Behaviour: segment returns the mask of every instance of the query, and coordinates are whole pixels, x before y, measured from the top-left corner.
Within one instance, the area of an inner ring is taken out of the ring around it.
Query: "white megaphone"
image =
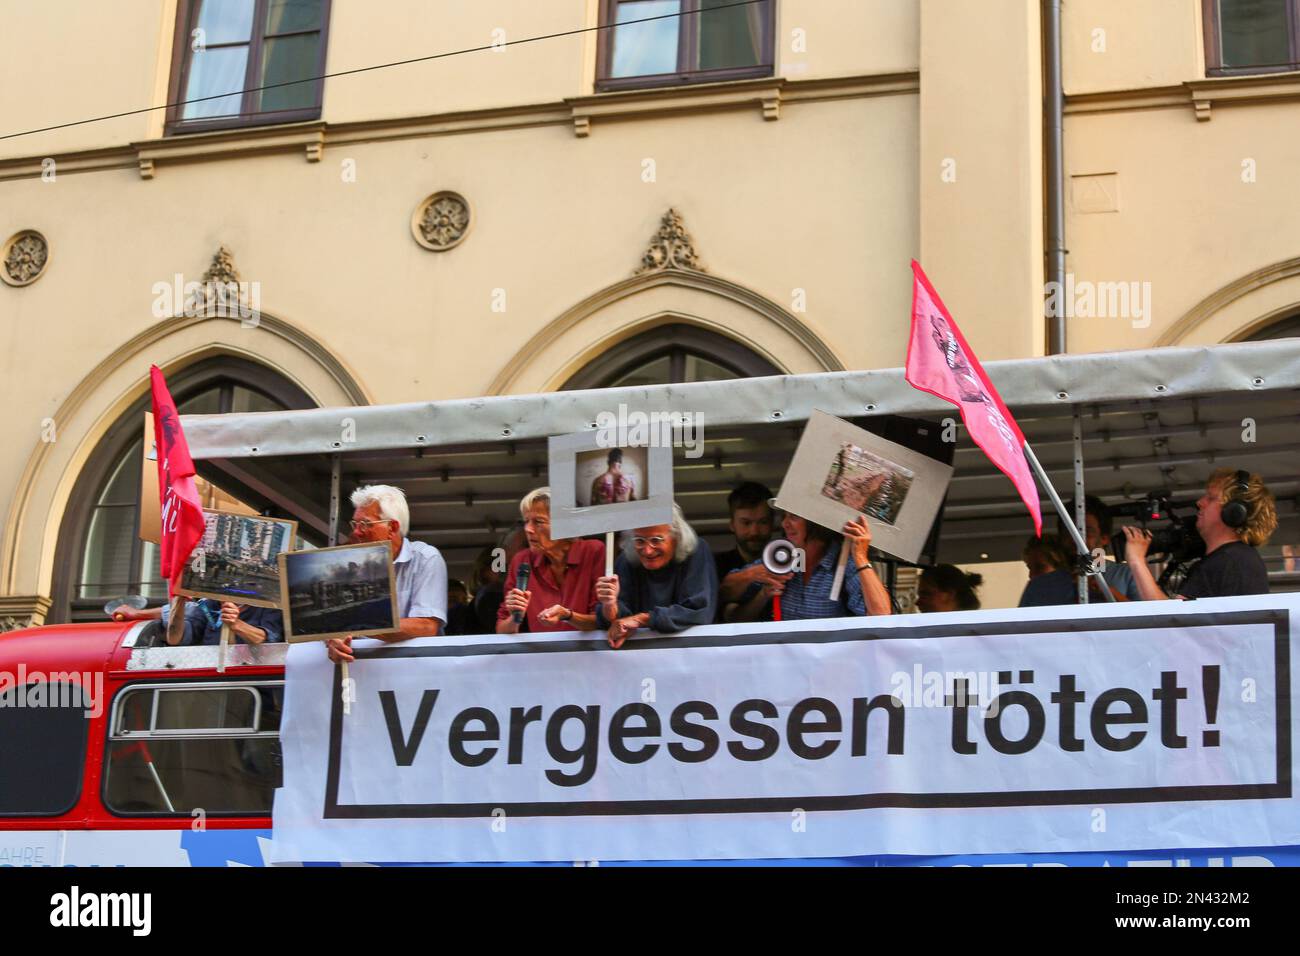
[[[762,554],[762,561],[767,570],[774,574],[787,574],[797,569],[799,549],[786,539],[773,539],[766,546]]]
[[[800,549],[787,539],[774,539],[767,544],[763,551],[761,560],[765,568],[773,574],[787,574],[799,569],[802,563]],[[780,595],[775,594],[772,599],[773,605],[773,621],[782,621]]]

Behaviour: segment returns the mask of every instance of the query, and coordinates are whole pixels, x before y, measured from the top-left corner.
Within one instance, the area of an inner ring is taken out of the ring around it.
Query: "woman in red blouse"
[[[595,629],[595,587],[597,579],[604,573],[605,549],[603,541],[583,539],[553,539],[550,535],[550,496],[548,486],[531,491],[519,504],[528,546],[511,561],[505,585],[505,597],[498,611],[496,633],[510,634],[522,631],[533,632]],[[525,562],[531,567],[526,590],[517,588],[518,570]],[[517,625],[511,615],[518,610],[525,620]]]

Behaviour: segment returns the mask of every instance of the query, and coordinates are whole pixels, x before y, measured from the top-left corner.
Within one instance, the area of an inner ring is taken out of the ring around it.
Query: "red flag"
[[[169,595],[174,596],[182,571],[194,548],[204,534],[205,520],[194,479],[195,471],[175,406],[161,371],[155,366],[151,366],[151,381],[161,518],[160,568],[162,577],[169,581]]]
[[[1036,485],[1024,453],[1024,436],[919,264],[913,259],[914,284],[911,329],[905,372],[906,380],[915,387],[957,405],[972,438],[999,469],[1010,478],[1032,516],[1037,534],[1041,535],[1042,518]]]

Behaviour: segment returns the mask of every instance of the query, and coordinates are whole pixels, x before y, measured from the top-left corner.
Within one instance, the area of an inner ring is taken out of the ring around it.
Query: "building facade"
[[[905,357],[912,257],[921,260],[982,359],[1031,357],[1046,351],[1045,307],[1066,309],[1069,351],[1097,351],[1293,334],[1300,305],[1300,61],[1298,0],[1086,0],[1063,5],[1067,284],[1045,289],[1044,23],[1039,0],[475,0],[155,0],[127,5],[0,0],[0,223],[7,455],[0,465],[0,614],[10,626],[69,618],[118,593],[157,592],[155,555],[138,537],[141,439],[150,364],[161,366],[184,413],[401,402],[606,385],[899,366]]]

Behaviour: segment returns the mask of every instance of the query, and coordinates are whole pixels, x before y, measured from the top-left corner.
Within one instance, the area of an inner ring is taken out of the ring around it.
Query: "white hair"
[[[550,500],[550,491],[549,486],[542,486],[531,491],[522,498],[520,504],[520,509],[521,517],[527,519],[528,513],[534,505],[541,504],[546,506],[549,512]]]
[[[673,562],[680,563],[688,558],[698,546],[698,535],[686,520],[680,506],[673,502],[671,528],[675,543]],[[638,556],[633,543],[634,534],[627,531],[624,535],[623,548],[624,554],[630,562]]]
[[[401,536],[406,538],[409,526],[409,509],[404,492],[398,487],[387,485],[370,485],[357,488],[351,495],[351,503],[354,509],[364,507],[373,503],[378,504],[381,519],[398,521]]]

